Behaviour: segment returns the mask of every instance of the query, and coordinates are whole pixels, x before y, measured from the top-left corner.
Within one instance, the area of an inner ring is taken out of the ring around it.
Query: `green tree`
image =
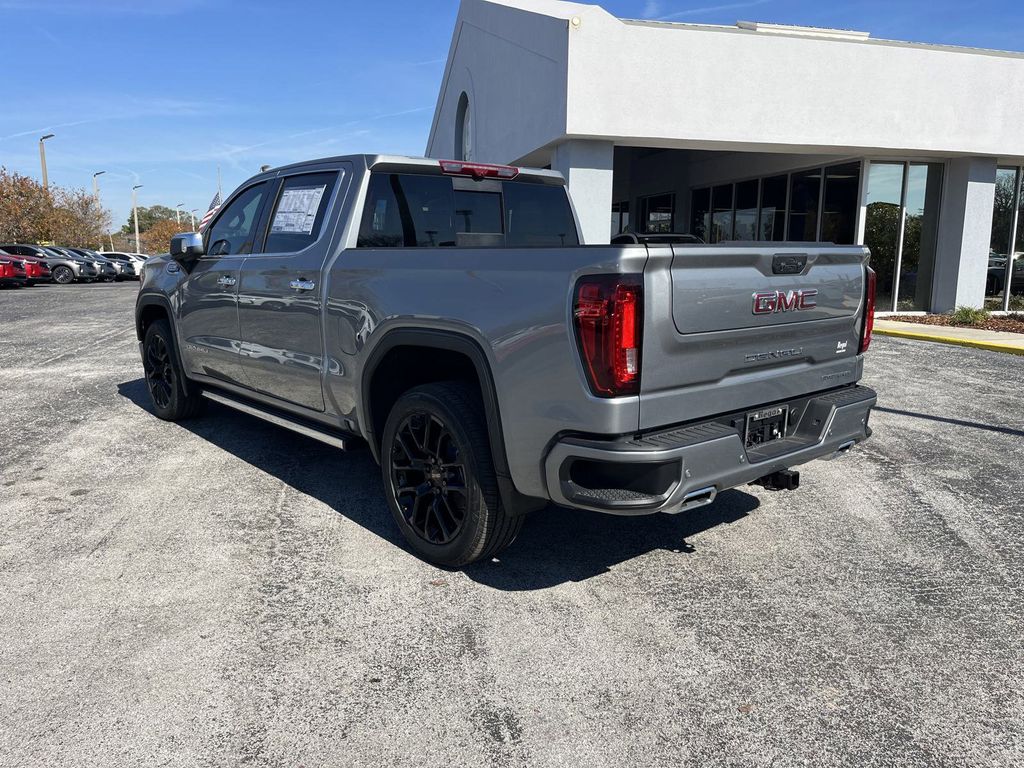
[[[146,232],[157,223],[163,221],[172,221],[177,222],[177,213],[175,209],[161,205],[155,205],[148,207],[138,207],[138,213],[139,229],[140,233]],[[125,234],[134,234],[134,216],[129,212],[128,220],[120,231]]]

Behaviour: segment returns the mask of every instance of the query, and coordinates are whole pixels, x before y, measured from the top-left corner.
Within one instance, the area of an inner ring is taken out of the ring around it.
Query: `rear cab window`
[[[533,182],[487,179],[479,181],[458,177],[425,174],[372,172],[357,243],[360,248],[433,247],[554,247],[578,245],[579,241],[575,223],[564,186]]]

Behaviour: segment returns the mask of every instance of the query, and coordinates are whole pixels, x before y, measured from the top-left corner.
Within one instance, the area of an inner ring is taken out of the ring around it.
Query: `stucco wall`
[[[710,148],[731,144],[773,151],[889,150],[1024,157],[1024,66],[1023,55],[946,49],[885,42],[806,38],[726,28],[625,23],[595,6],[581,13],[580,25],[569,28],[568,134],[578,137],[628,137]]]
[[[474,159],[485,162],[507,163],[559,139],[565,135],[567,95],[567,21],[479,0],[465,0],[460,9],[426,152],[431,157],[450,158],[455,156],[456,115],[460,96],[464,91],[469,98]]]

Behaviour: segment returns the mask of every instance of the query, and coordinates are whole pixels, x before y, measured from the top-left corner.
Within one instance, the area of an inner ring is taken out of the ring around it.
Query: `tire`
[[[75,274],[71,268],[63,265],[58,265],[51,271],[51,278],[54,282],[62,285],[66,285],[75,281]]]
[[[475,387],[462,382],[442,382],[412,388],[398,399],[387,419],[382,440],[381,464],[387,502],[397,525],[413,550],[426,561],[445,567],[457,568],[494,556],[511,544],[522,528],[524,517],[508,515],[500,500],[483,405]]]
[[[158,319],[148,327],[145,336],[142,355],[147,385],[155,413],[160,419],[168,421],[182,421],[196,416],[201,409],[204,401],[197,392],[186,393],[184,385],[184,377],[175,354],[174,340],[168,320]]]

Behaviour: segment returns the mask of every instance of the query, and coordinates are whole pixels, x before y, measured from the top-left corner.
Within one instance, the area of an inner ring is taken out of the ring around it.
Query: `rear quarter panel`
[[[639,398],[600,399],[590,395],[577,351],[571,321],[571,292],[579,275],[606,272],[642,273],[647,256],[645,247],[583,247],[556,249],[348,249],[341,252],[330,269],[325,321],[328,359],[327,396],[339,414],[363,425],[358,389],[364,366],[375,348],[391,330],[409,328],[443,329],[474,339],[487,357],[493,374],[512,480],[522,494],[546,496],[541,462],[551,440],[562,431],[626,434],[638,429]]]

